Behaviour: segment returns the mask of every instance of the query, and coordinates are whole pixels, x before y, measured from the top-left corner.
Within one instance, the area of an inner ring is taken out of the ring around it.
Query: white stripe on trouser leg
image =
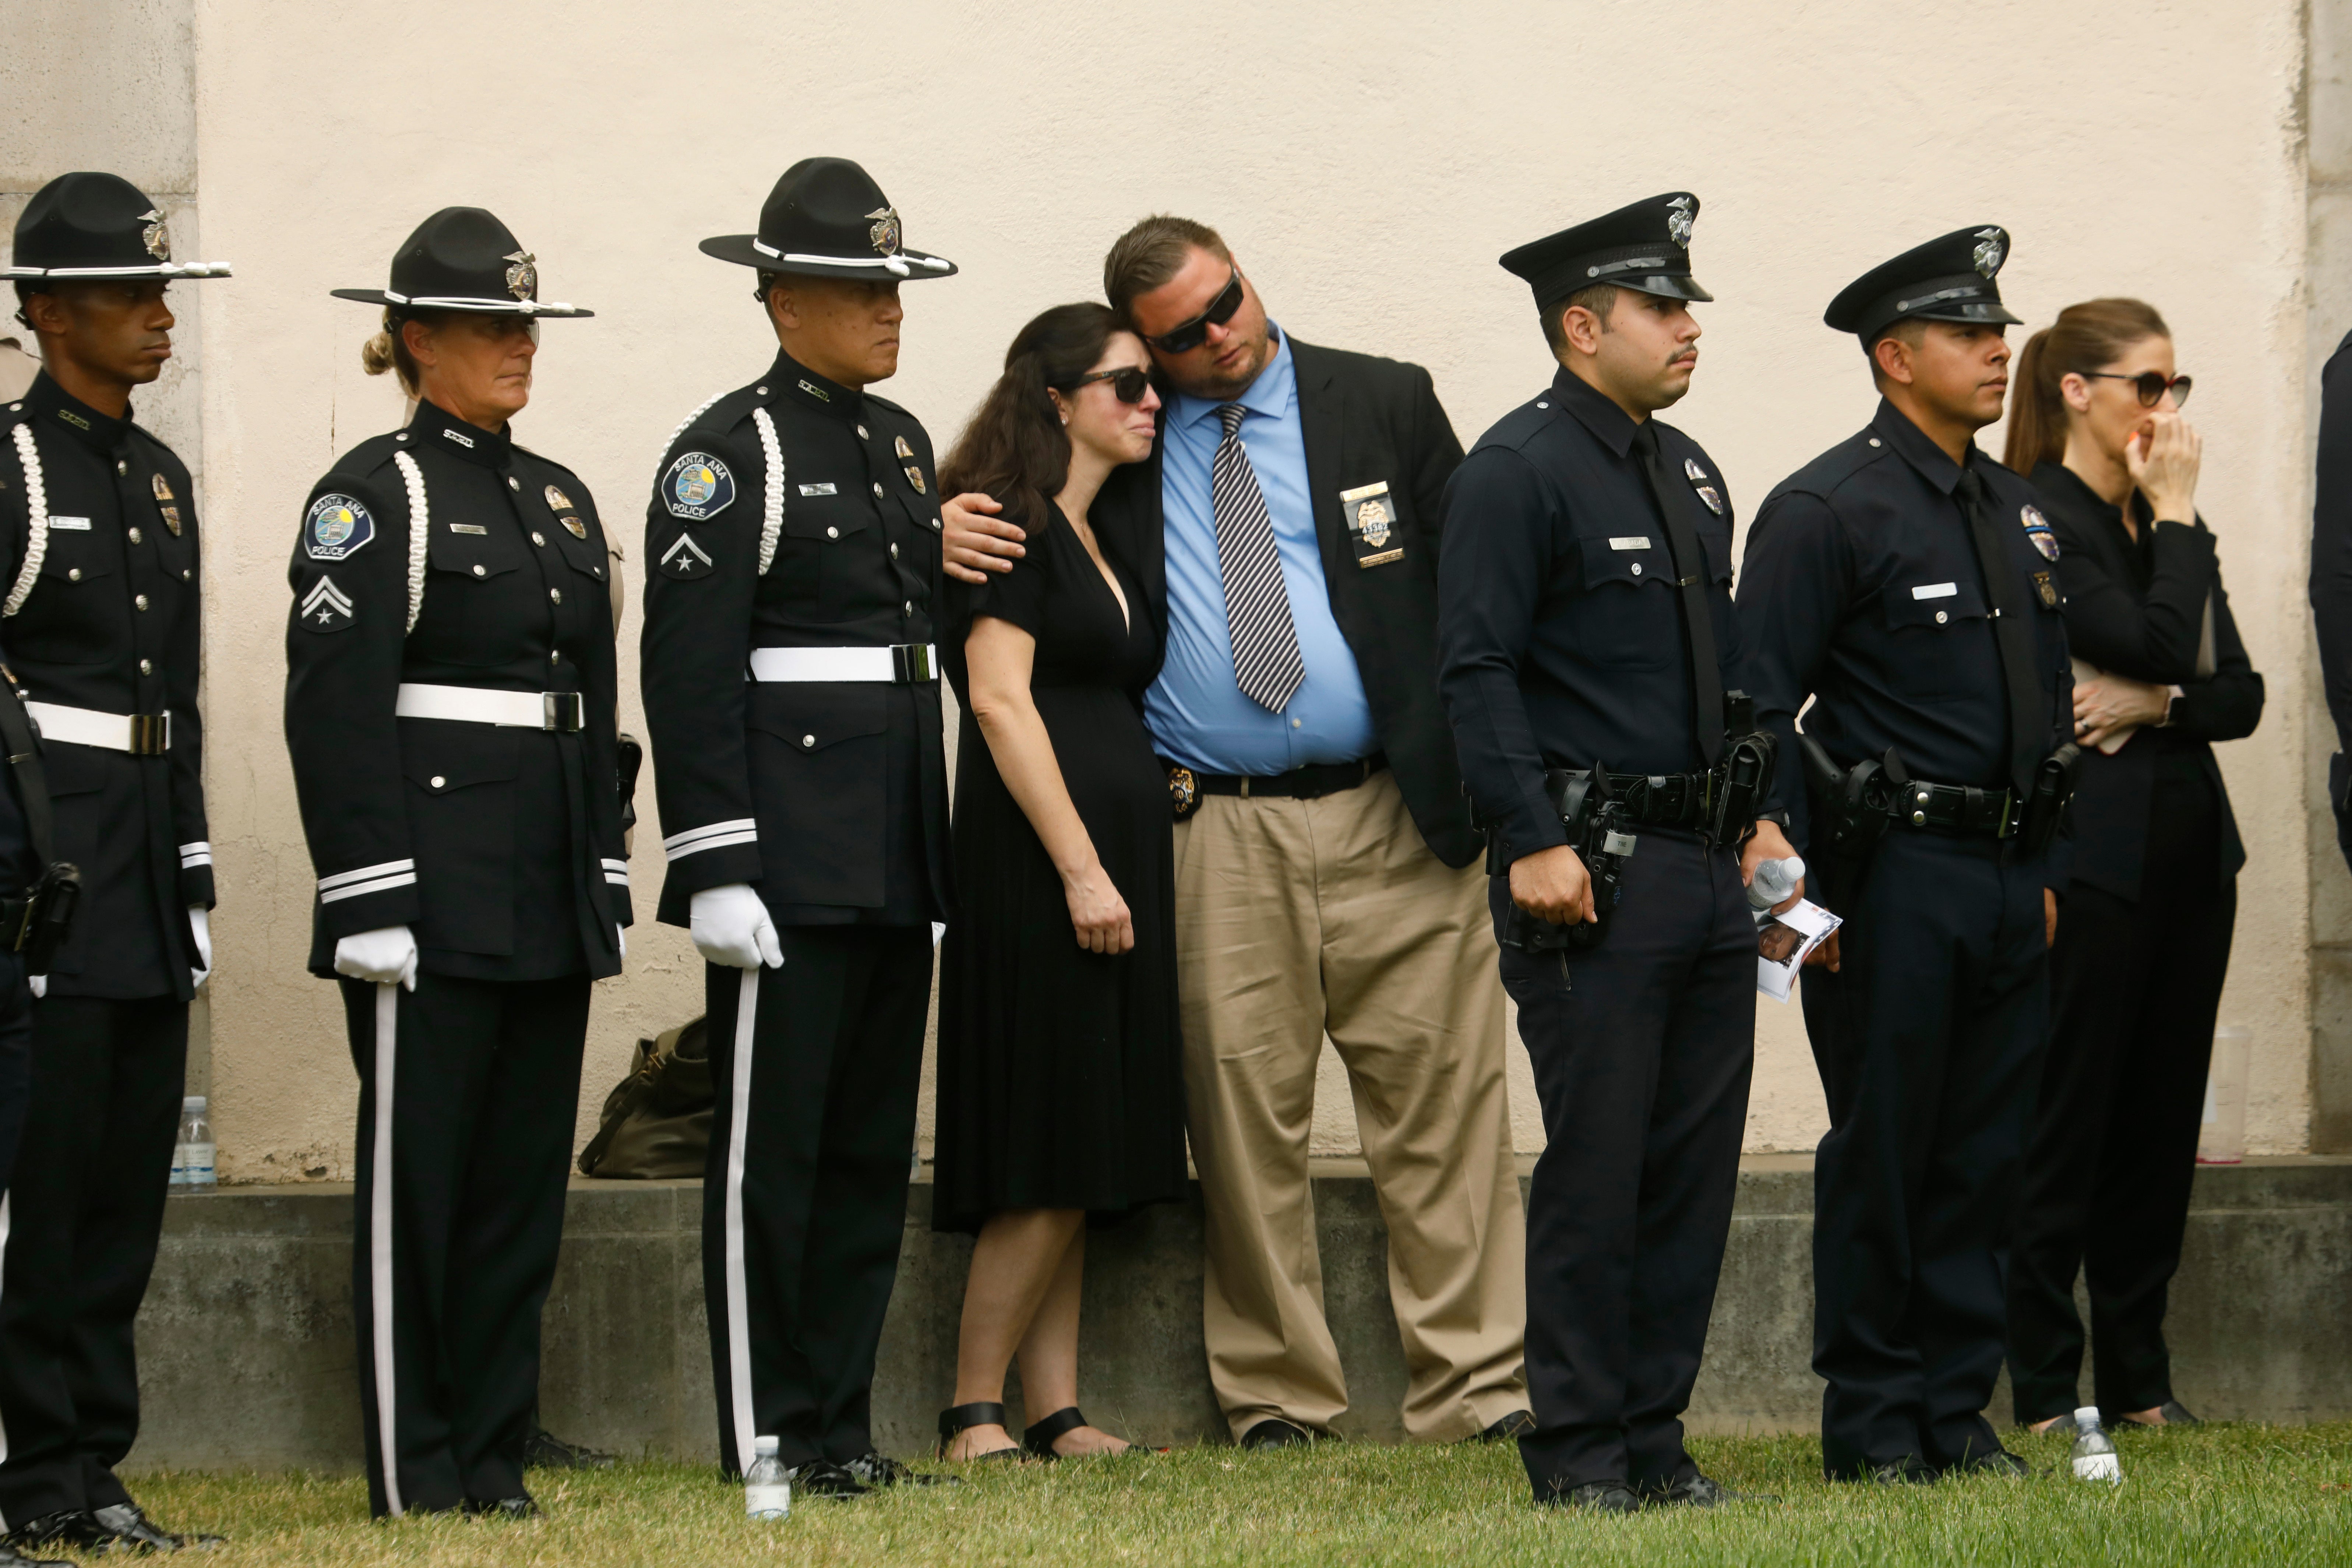
[[[383,1489],[389,1514],[396,1518],[405,1512],[397,1478],[396,1415],[397,1399],[394,1368],[394,1300],[392,1169],[398,983],[378,984],[375,1001],[374,1120],[371,1161],[370,1242],[373,1360]]]
[[[724,1211],[725,1280],[730,1400],[739,1470],[748,1468],[747,1457],[754,1452],[755,1421],[749,1350],[748,1300],[742,1192],[750,1088],[760,968],[754,965],[742,971],[735,1031]]]

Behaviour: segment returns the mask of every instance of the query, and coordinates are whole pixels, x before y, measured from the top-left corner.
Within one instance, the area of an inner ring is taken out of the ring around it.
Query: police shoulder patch
[[[354,497],[336,492],[318,497],[307,513],[304,535],[305,552],[313,560],[336,562],[345,559],[370,542],[375,535],[375,523],[366,506]]]
[[[725,510],[736,498],[736,482],[725,461],[708,452],[689,451],[677,457],[667,470],[661,483],[661,497],[666,509],[674,516],[689,521],[704,521]]]

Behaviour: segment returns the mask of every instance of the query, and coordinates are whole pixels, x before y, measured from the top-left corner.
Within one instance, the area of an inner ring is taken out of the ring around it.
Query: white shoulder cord
[[[755,407],[752,416],[763,449],[767,472],[763,503],[762,526],[758,560],[758,575],[765,576],[772,563],[784,510],[784,465],[780,445],[771,416],[764,407]]]
[[[28,515],[28,534],[25,557],[18,576],[0,610],[0,616],[15,616],[22,607],[36,583],[45,558],[49,529],[44,475],[30,425],[19,423],[11,431],[24,473]]]
[[[410,510],[407,573],[408,608],[404,635],[413,631],[420,615],[424,594],[429,537],[429,508],[424,479],[419,466],[410,452],[395,452],[394,460],[405,483]]]

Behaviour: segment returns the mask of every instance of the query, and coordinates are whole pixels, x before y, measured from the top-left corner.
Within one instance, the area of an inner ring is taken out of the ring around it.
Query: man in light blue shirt
[[[1511,1153],[1503,1066],[1504,1010],[1479,856],[1436,686],[1436,569],[1444,486],[1463,454],[1423,369],[1319,347],[1278,331],[1215,231],[1181,218],[1154,217],[1124,235],[1106,260],[1106,296],[1149,347],[1167,405],[1154,459],[1117,470],[1092,509],[1098,538],[1135,573],[1161,645],[1163,664],[1143,703],[1174,806],[1175,928],[1190,1144],[1204,1198],[1204,1333],[1213,1384],[1234,1437],[1247,1448],[1312,1442],[1349,1407],[1344,1376],[1325,1317],[1307,1158],[1318,1063],[1327,1033],[1350,1076],[1362,1144],[1390,1226],[1391,1296],[1409,1373],[1402,1425],[1418,1441],[1515,1436],[1525,1426],[1523,1221]],[[972,514],[992,503],[944,505],[946,571],[971,583],[1020,552],[1018,529]]]

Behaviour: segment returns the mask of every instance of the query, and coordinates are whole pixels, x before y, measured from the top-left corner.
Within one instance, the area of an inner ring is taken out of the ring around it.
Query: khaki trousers
[[[1270,1416],[1322,1430],[1349,1408],[1344,1375],[1327,1321],[1307,1161],[1318,1060],[1327,1031],[1349,1072],[1363,1150],[1390,1234],[1390,1287],[1409,1375],[1402,1426],[1413,1440],[1460,1440],[1527,1405],[1522,1367],[1525,1306],[1523,1214],[1510,1146],[1504,1061],[1505,1009],[1480,868],[1449,869],[1426,847],[1389,772],[1358,787],[1311,801],[1209,796],[1176,829],[1176,923],[1190,1140],[1205,1202],[1205,1337],[1213,1384],[1235,1437]]]

